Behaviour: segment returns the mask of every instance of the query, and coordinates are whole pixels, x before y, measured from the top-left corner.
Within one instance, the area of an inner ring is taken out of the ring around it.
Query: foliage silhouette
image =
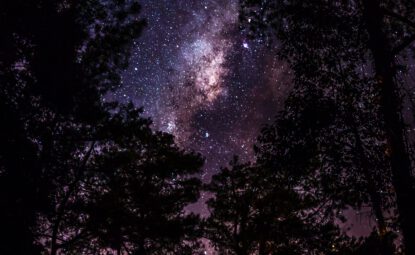
[[[97,132],[97,138],[86,169],[78,179],[71,192],[66,188],[66,195],[70,197],[65,205],[59,233],[59,245],[65,253],[76,251],[83,254],[94,254],[101,249],[112,249],[121,254],[126,252],[132,254],[191,254],[192,248],[197,248],[198,226],[199,219],[196,215],[183,213],[184,207],[197,201],[199,196],[200,180],[195,177],[203,164],[203,159],[197,154],[184,152],[175,145],[172,136],[151,130],[149,120],[141,118],[140,111],[130,105],[122,107],[104,123]]]
[[[343,118],[343,123],[355,130],[346,137],[354,140],[353,150],[358,158],[356,164],[365,180],[368,193],[377,218],[382,222],[381,215],[384,206],[379,205],[381,189],[388,189],[392,184],[398,212],[400,227],[403,232],[406,254],[415,254],[415,212],[411,202],[415,194],[411,163],[407,148],[404,120],[401,115],[402,102],[400,95],[399,67],[396,59],[408,53],[412,49],[415,36],[413,5],[412,1],[383,1],[373,0],[351,1],[277,1],[247,0],[242,2],[242,20],[250,27],[253,37],[257,34],[271,38],[277,37],[280,48],[280,57],[288,61],[294,72],[297,86],[316,87],[324,97],[335,89],[333,100],[335,106],[350,105],[339,112],[344,114],[348,112],[357,113],[360,119],[365,118],[352,108],[358,106],[356,100],[350,100],[350,96],[337,98],[338,88],[344,91],[349,87],[360,93],[368,93],[363,103],[376,110],[375,121],[364,124],[357,121],[351,121],[352,117]],[[377,154],[374,140],[368,146],[361,142],[377,137],[377,133],[385,137],[384,155],[373,156],[373,149]],[[381,178],[377,181],[379,185],[369,183],[373,173]],[[363,129],[376,130],[376,125],[381,126],[381,133],[372,131],[368,134]],[[381,222],[378,229],[383,236],[385,227]],[[377,164],[372,161],[384,162],[382,157],[387,159],[387,164]],[[337,135],[326,141],[337,142]],[[337,134],[341,125],[331,130]],[[347,147],[342,146],[341,153],[347,152]],[[383,172],[390,163],[390,171]],[[355,192],[360,189],[354,187]]]
[[[0,254],[96,254],[105,249],[112,249],[120,254],[128,250],[137,254],[163,254],[174,252],[190,253],[195,239],[198,216],[184,214],[183,209],[186,205],[197,200],[200,182],[191,176],[198,172],[203,161],[199,155],[182,151],[175,145],[171,136],[151,131],[150,120],[141,117],[140,112],[131,106],[118,106],[114,103],[106,103],[102,96],[120,86],[120,71],[127,67],[131,42],[141,33],[145,24],[139,17],[140,6],[133,0],[39,1],[7,0],[0,3],[0,27],[2,34],[0,41],[0,140]]]
[[[272,171],[264,165],[241,164],[236,157],[230,163],[230,169],[224,167],[219,174],[213,176],[211,183],[207,185],[206,189],[214,194],[214,198],[209,199],[207,203],[211,213],[204,223],[206,236],[210,239],[219,254],[232,254],[239,255],[258,254],[262,255],[275,254],[352,254],[353,249],[358,247],[356,240],[347,237],[329,220],[323,221],[316,217],[319,211],[315,209],[318,201],[301,189],[299,179],[292,175],[290,171],[282,170]]]

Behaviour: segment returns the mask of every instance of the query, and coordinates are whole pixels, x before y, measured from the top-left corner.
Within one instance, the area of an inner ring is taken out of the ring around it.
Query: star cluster
[[[290,87],[289,71],[284,64],[275,59],[275,50],[269,48],[259,40],[248,40],[244,32],[239,29],[238,16],[238,0],[142,0],[143,17],[147,20],[148,25],[141,37],[135,41],[129,69],[123,74],[123,87],[112,95],[112,99],[125,102],[130,100],[138,106],[143,106],[146,115],[153,119],[155,128],[173,134],[178,144],[184,148],[194,150],[203,154],[207,160],[201,180],[206,181],[231,159],[234,154],[239,155],[242,160],[253,160],[252,146],[263,124],[269,122],[281,107],[285,96]],[[190,209],[206,215],[206,209],[201,202]]]

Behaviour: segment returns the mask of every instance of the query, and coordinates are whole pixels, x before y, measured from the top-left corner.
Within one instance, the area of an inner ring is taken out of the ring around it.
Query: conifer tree
[[[406,142],[405,125],[402,116],[401,84],[398,78],[399,67],[396,59],[409,53],[415,38],[414,15],[412,11],[414,4],[410,1],[379,1],[375,0],[349,1],[277,1],[247,0],[242,3],[242,18],[253,30],[253,36],[257,32],[267,37],[277,40],[280,47],[280,57],[288,61],[295,74],[295,83],[300,86],[315,87],[325,95],[331,93],[333,87],[345,89],[352,86],[362,93],[369,92],[364,103],[379,111],[379,121],[372,124],[382,127],[382,132],[386,142],[383,157],[387,159],[391,174],[386,174],[381,183],[391,182],[395,193],[400,225],[405,239],[406,254],[415,254],[415,226],[414,209],[410,205],[415,195],[412,168]],[[347,135],[351,139],[364,141],[372,138],[359,127],[357,122],[356,134]],[[333,102],[337,105],[349,104],[348,108],[341,110],[344,114],[356,101],[348,101],[347,97],[335,97]],[[353,148],[358,154],[360,164],[373,156],[369,149],[363,156],[357,142]],[[382,175],[384,168],[370,162],[369,166],[377,168],[378,176]],[[361,165],[361,171],[371,171],[366,167]],[[373,205],[378,203],[375,198],[371,197]],[[346,118],[344,123],[349,125],[356,122],[349,122]]]

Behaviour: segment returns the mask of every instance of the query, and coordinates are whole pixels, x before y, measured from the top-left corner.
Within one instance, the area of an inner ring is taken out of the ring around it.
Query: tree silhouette
[[[188,251],[194,239],[192,231],[199,219],[193,215],[184,215],[183,207],[198,199],[199,181],[188,176],[200,170],[202,160],[198,155],[182,151],[175,146],[171,136],[151,131],[150,121],[141,117],[138,111],[129,106],[118,106],[114,103],[106,103],[101,97],[121,84],[119,74],[128,64],[130,44],[141,32],[145,22],[138,18],[140,7],[136,1],[111,0],[107,1],[90,0],[82,1],[13,1],[5,0],[0,5],[0,27],[2,34],[0,41],[0,116],[2,124],[0,128],[0,226],[0,254],[38,254],[47,252],[51,254],[87,252],[95,255],[102,249],[111,248],[123,253],[128,249],[137,254]]]
[[[264,128],[256,146],[258,161],[272,169],[284,168],[289,170],[295,178],[302,179],[301,184],[315,199],[325,218],[334,216],[346,221],[341,211],[349,207],[358,208],[370,205],[377,220],[377,227],[381,237],[391,230],[392,222],[385,217],[394,209],[390,169],[384,154],[385,143],[383,133],[377,125],[376,112],[371,109],[370,99],[365,97],[370,93],[343,92],[337,91],[336,96],[327,96],[308,87],[301,89],[297,87],[286,102],[286,108],[279,116],[273,124]],[[336,103],[335,99],[344,99],[347,103],[343,104]],[[368,100],[367,105],[362,103]],[[354,103],[349,103],[351,99]],[[349,107],[354,105],[358,107]]]
[[[345,87],[351,84],[360,84],[360,92],[366,87],[373,88],[372,93],[377,94],[377,99],[369,103],[378,106],[386,142],[385,156],[390,163],[391,179],[396,197],[396,203],[399,213],[399,222],[404,236],[406,253],[415,255],[415,221],[413,208],[410,201],[415,196],[411,164],[406,145],[405,128],[401,113],[402,102],[400,96],[400,84],[397,78],[398,65],[395,58],[405,54],[415,38],[415,33],[413,24],[414,14],[409,10],[413,10],[413,3],[409,1],[381,1],[373,0],[351,1],[317,1],[312,2],[302,1],[254,1],[248,0],[243,2],[243,18],[254,30],[264,35],[278,38],[281,47],[280,56],[289,62],[295,73],[295,82],[304,86],[314,86],[322,89],[322,93],[330,93],[330,86],[337,85]],[[356,134],[348,136],[357,140],[366,140],[366,134],[358,128]],[[369,152],[369,157],[360,155],[360,163],[371,157]],[[371,195],[372,205],[376,204],[376,198]],[[366,166],[361,165],[362,170],[368,170]],[[359,151],[357,142],[354,151]],[[380,174],[384,168],[376,169]],[[340,104],[336,99],[335,104]]]
[[[253,205],[255,196],[259,195],[255,186],[251,186],[251,181],[252,175],[248,164],[244,165],[239,163],[236,157],[230,163],[231,169],[224,168],[218,175],[213,176],[210,184],[206,187],[208,191],[212,192],[215,197],[208,200],[207,204],[210,210],[210,215],[206,222],[207,236],[218,250],[220,254],[235,254],[240,255],[247,254],[251,254],[256,247],[255,223],[254,223],[257,212]]]
[[[84,169],[72,178],[72,183],[63,187],[61,193],[56,194],[55,199],[58,203],[57,209],[50,219],[52,226],[42,231],[47,236],[56,237],[50,240],[59,249],[65,253],[95,254],[100,250],[111,249],[120,254],[128,253],[133,254],[190,254],[197,245],[198,229],[198,217],[192,214],[185,214],[184,207],[191,203],[196,202],[199,196],[200,181],[194,177],[203,164],[202,158],[196,154],[184,152],[175,145],[172,136],[151,130],[149,120],[140,117],[140,111],[130,105],[122,107],[97,129],[95,141],[92,146],[84,155],[90,157]]]
[[[330,219],[322,219],[317,216],[321,212],[315,208],[317,204],[313,197],[302,190],[300,186],[301,182],[287,171],[283,169],[276,171],[269,171],[265,165],[240,164],[235,157],[230,163],[231,169],[225,168],[218,174],[213,177],[211,182],[206,188],[216,196],[207,202],[211,213],[204,224],[207,238],[212,241],[219,254],[235,254],[239,255],[256,254],[264,255],[269,254],[347,254],[353,250],[357,244],[343,235]]]

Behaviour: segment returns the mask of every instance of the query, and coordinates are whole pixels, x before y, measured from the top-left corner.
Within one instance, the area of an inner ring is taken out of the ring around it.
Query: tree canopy
[[[197,154],[184,151],[175,146],[172,136],[151,130],[151,121],[142,117],[139,110],[130,105],[126,106],[105,102],[104,95],[120,86],[120,72],[128,66],[132,41],[141,33],[145,23],[139,16],[140,7],[137,1],[100,1],[96,0],[78,1],[7,1],[2,1],[0,15],[2,36],[0,40],[0,115],[2,119],[0,154],[0,254],[93,254],[109,249],[121,254],[127,251],[137,254],[168,254],[190,249],[198,217],[184,212],[184,207],[198,200],[200,181],[193,176],[201,169],[204,160]]]
[[[263,127],[254,145],[254,162],[243,162],[236,156],[213,176],[209,183],[202,183],[200,176],[204,163],[203,155],[178,145],[173,135],[154,130],[151,119],[144,116],[143,110],[132,103],[109,102],[106,96],[121,87],[121,72],[128,67],[132,42],[140,36],[146,25],[140,14],[141,7],[136,0],[2,0],[0,7],[0,255],[114,254],[156,255],[167,254],[204,254],[202,238],[209,240],[217,253],[227,255],[316,254],[341,255],[380,254],[415,254],[415,208],[412,204],[415,194],[411,138],[407,135],[407,122],[402,109],[408,102],[402,90],[412,88],[403,77],[414,57],[415,23],[415,3],[411,0],[308,1],[256,0],[240,0],[241,27],[252,38],[261,37],[278,48],[277,58],[284,60],[293,72],[293,88],[286,100],[282,111],[276,113],[275,120]],[[348,220],[344,212],[370,206],[375,224],[370,236],[352,237],[340,225]],[[211,195],[206,204],[210,213],[205,218],[187,209],[189,205],[198,202],[202,191]],[[207,76],[215,72],[208,62]]]
[[[402,86],[405,86],[399,75],[408,63],[400,60],[405,56],[410,56],[415,34],[413,23],[413,3],[409,1],[379,1],[375,0],[349,1],[277,1],[247,0],[242,2],[242,19],[253,36],[262,36],[273,39],[279,44],[279,56],[289,62],[295,74],[294,81],[298,89],[294,92],[307,91],[301,101],[311,96],[313,91],[317,91],[317,105],[308,105],[301,102],[303,115],[306,129],[289,137],[299,140],[299,150],[294,149],[292,159],[297,160],[299,155],[305,159],[308,167],[313,163],[322,164],[324,171],[337,170],[326,177],[333,178],[354,177],[341,184],[351,184],[349,190],[360,192],[366,190],[367,199],[349,193],[346,197],[338,198],[341,202],[354,203],[348,200],[352,195],[362,203],[371,203],[377,218],[381,235],[385,233],[382,213],[389,208],[397,208],[400,226],[404,237],[406,254],[414,254],[414,213],[410,203],[415,194],[411,159],[408,151],[405,121],[402,115]],[[384,197],[390,190],[395,203],[386,202]],[[311,153],[303,143],[307,140],[315,145]],[[332,190],[328,194],[344,194],[344,192]],[[304,132],[311,127],[319,133]],[[321,158],[317,161],[308,161],[317,157]],[[278,133],[278,138],[286,135]],[[297,117],[295,111],[292,120]],[[342,169],[346,171],[336,172]]]

